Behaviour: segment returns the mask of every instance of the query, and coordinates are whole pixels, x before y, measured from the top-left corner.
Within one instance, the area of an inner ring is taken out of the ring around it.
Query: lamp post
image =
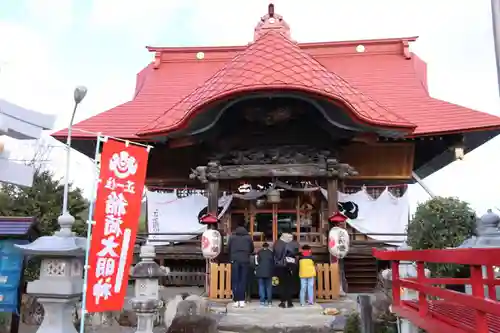
[[[62,214],[57,218],[61,229],[52,235],[39,237],[34,242],[24,245],[16,245],[25,255],[41,257],[41,265],[39,278],[27,284],[27,294],[36,297],[38,301],[44,308],[44,317],[37,333],[77,333],[73,321],[73,311],[86,289],[83,278],[83,262],[87,242],[85,238],[77,236],[70,231],[75,218],[69,214],[67,208],[69,163],[71,138],[71,128],[78,104],[83,100],[87,91],[85,87],[77,87],[74,94],[75,104],[68,132],[66,171]]]
[[[492,21],[493,25],[494,46],[495,48],[496,70],[497,72],[497,81],[499,84],[499,90],[500,88],[500,0],[491,0]]]
[[[77,86],[74,91],[74,106],[70,121],[68,128],[68,132],[66,144],[66,156],[65,177],[63,197],[63,203],[61,216],[57,219],[60,225],[60,233],[71,233],[71,227],[74,222],[74,217],[72,217],[68,211],[69,180],[70,160],[71,150],[72,128],[76,111],[78,106],[82,101],[85,97],[87,92],[87,88],[83,86]]]

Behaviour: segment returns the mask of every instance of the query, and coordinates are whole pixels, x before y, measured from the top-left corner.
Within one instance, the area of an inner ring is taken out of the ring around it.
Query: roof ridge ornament
[[[262,16],[259,22],[255,28],[254,35],[254,42],[258,39],[263,35],[272,30],[278,31],[279,32],[289,39],[291,39],[290,28],[286,22],[281,15],[275,13],[275,7],[272,1],[268,6],[268,12],[266,15]]]

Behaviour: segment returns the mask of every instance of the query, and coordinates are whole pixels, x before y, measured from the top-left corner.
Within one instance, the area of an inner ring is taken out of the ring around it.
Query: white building
[[[55,122],[55,116],[44,114],[29,110],[0,99],[0,135],[6,135],[12,138],[20,140],[31,140],[40,138],[43,130],[48,130],[52,129]],[[34,170],[33,168],[24,164],[9,160],[9,154],[8,147],[5,147],[0,140],[0,182],[9,183],[22,186],[32,186]]]

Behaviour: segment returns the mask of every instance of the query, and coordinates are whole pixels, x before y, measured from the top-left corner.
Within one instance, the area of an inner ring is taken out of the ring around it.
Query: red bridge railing
[[[390,251],[373,249],[373,254],[377,259],[392,261],[392,274],[393,310],[399,316],[407,319],[417,326],[424,329],[429,333],[483,333],[500,332],[500,303],[496,298],[496,286],[500,286],[500,279],[494,279],[494,266],[500,267],[500,249],[456,249],[434,250],[412,250]],[[470,266],[470,278],[434,278],[425,276],[425,263],[436,263],[459,264]],[[399,274],[399,261],[409,261],[416,262],[417,278],[401,278]],[[472,295],[450,290],[444,289],[443,285],[472,285]],[[402,287],[418,292],[417,299],[405,300],[401,299]],[[486,276],[482,275],[485,266]],[[485,289],[489,297],[485,297]]]

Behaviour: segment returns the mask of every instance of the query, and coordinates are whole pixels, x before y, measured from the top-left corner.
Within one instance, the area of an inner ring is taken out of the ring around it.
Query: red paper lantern
[[[207,214],[203,216],[202,216],[199,221],[201,224],[210,225],[216,224],[218,223],[218,219],[214,216],[211,214]]]
[[[336,212],[328,218],[328,221],[333,224],[340,224],[346,222],[347,218],[346,216],[338,212]]]

